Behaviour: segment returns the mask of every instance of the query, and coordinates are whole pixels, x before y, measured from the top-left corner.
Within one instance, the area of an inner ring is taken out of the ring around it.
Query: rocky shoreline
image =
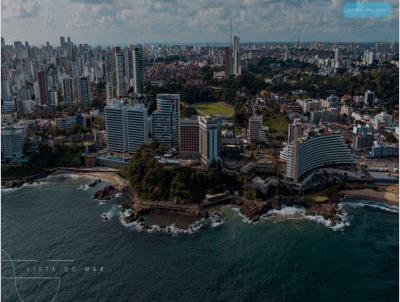
[[[114,199],[117,195],[117,194],[121,193],[120,190],[119,190],[112,185],[108,185],[101,189],[96,192],[94,196],[94,199],[104,201]]]
[[[49,174],[53,172],[54,171],[44,171],[34,175],[26,176],[21,178],[3,179],[2,178],[1,184],[1,188],[3,189],[18,188],[24,185],[25,184],[32,184],[36,182],[41,179],[46,178]]]
[[[341,218],[343,215],[343,211],[339,204],[342,200],[361,199],[371,199],[394,204],[387,200],[387,195],[388,188],[384,188],[379,191],[373,191],[374,194],[369,194],[372,189],[366,188],[351,188],[340,191],[330,196],[329,200],[324,202],[316,202],[312,200],[312,196],[276,196],[267,200],[248,200],[238,196],[234,197],[228,202],[224,203],[225,205],[237,207],[240,214],[249,222],[257,222],[264,216],[271,212],[275,212],[287,207],[294,207],[302,210],[306,216],[320,217],[328,221],[334,225],[342,223]],[[112,184],[104,187],[96,192],[93,198],[100,201],[108,201],[117,197],[121,194],[128,196],[128,200],[122,204],[122,210],[127,211],[123,218],[126,223],[142,223],[144,215],[152,215],[155,207],[162,213],[170,213],[169,216],[175,216],[177,222],[180,216],[184,215],[199,219],[208,219],[223,203],[210,206],[207,204],[190,204],[184,205],[167,202],[142,202],[132,191],[128,183],[115,172],[97,173],[92,171],[72,172],[77,175],[92,177],[94,179],[86,186],[93,187],[102,181],[100,176],[107,180],[112,180]],[[2,180],[2,188],[17,188],[25,184],[31,184],[46,177],[51,173],[60,174],[64,169],[54,169],[19,179],[8,179]]]
[[[332,227],[343,223],[342,218],[344,214],[337,200],[323,203],[315,203],[303,198],[280,198],[278,197],[267,201],[260,201],[246,200],[242,198],[235,198],[229,203],[223,205],[226,206],[236,208],[239,213],[247,222],[252,223],[258,222],[261,218],[270,213],[277,212],[289,207],[297,209],[306,217],[320,217],[321,220],[328,221]],[[155,210],[148,206],[140,206],[141,202],[138,202],[124,202],[122,205],[122,211],[125,213],[123,217],[124,223],[129,224],[139,223],[146,230],[144,216],[150,217]],[[199,220],[209,219],[216,213],[220,214],[218,211],[222,205],[217,205],[210,207],[201,207],[201,205],[197,205],[198,210],[194,211],[187,206],[188,210],[184,211],[178,210],[173,207],[166,206],[161,210],[156,210],[166,213],[171,213],[175,216],[177,221],[180,215],[188,215]]]

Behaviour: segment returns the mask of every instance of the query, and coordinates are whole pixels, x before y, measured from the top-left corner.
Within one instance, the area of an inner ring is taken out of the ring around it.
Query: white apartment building
[[[199,124],[199,149],[201,160],[204,165],[208,166],[214,161],[220,161],[221,139],[221,130],[220,121],[214,118],[207,116],[198,116]]]
[[[153,137],[155,141],[160,143],[164,151],[168,151],[173,148],[179,150],[180,144],[180,94],[159,94],[156,96],[157,102],[157,109],[153,113]]]
[[[149,133],[147,112],[147,108],[142,104],[137,104],[133,106],[125,106],[123,102],[115,100],[109,103],[105,108],[106,129],[108,149],[109,151],[125,153],[127,152],[133,154],[142,144],[148,144],[149,140]]]
[[[24,145],[26,137],[26,127],[21,127],[14,126],[10,127],[6,127],[2,128],[1,135],[1,145],[2,159],[7,160],[17,160],[22,158],[24,154]]]

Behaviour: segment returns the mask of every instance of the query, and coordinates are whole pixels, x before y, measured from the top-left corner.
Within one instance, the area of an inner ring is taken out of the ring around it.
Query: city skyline
[[[344,18],[343,5],[349,2],[340,0],[324,1],[317,0],[297,1],[265,1],[257,0],[235,1],[197,1],[191,4],[181,0],[169,1],[127,1],[121,0],[105,1],[101,0],[17,1],[4,0],[2,4],[2,35],[7,43],[17,40],[28,41],[34,45],[40,45],[48,41],[52,44],[57,44],[60,36],[71,36],[77,43],[87,43],[91,45],[111,45],[135,43],[166,43],[170,44],[211,43],[228,43],[230,38],[230,23],[232,18],[233,34],[240,36],[242,43],[259,41],[268,42],[292,42],[296,40],[322,42],[366,42],[398,40],[398,2],[389,0],[392,7],[392,15],[384,18],[354,19]]]

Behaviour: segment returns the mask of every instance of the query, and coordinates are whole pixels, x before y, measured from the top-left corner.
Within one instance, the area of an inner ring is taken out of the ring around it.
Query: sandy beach
[[[346,198],[355,199],[377,200],[380,201],[395,205],[399,205],[399,189],[398,185],[391,185],[389,186],[381,187],[382,191],[378,191],[371,189],[365,188],[367,189],[351,190],[342,190],[340,193],[344,194]]]
[[[117,172],[117,170],[111,169],[88,169],[84,168],[80,169],[76,168],[61,168],[52,173],[53,175],[66,174],[73,174],[92,178],[97,179],[101,179],[105,181],[109,182],[117,188],[121,190],[125,187],[129,185],[128,181],[121,177]]]

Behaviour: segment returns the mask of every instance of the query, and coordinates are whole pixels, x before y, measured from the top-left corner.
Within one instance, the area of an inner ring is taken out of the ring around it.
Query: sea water
[[[346,212],[346,223],[338,229],[332,228],[321,218],[306,217],[301,209],[286,209],[263,216],[257,224],[245,223],[235,210],[225,209],[223,224],[213,228],[211,224],[196,228],[194,232],[147,232],[141,231],[121,219],[121,197],[111,201],[100,202],[93,199],[94,192],[106,184],[102,182],[93,188],[85,186],[90,180],[72,178],[50,179],[38,185],[29,185],[16,189],[2,191],[1,219],[2,251],[2,301],[366,301],[398,301],[398,247],[398,208],[359,200],[355,202],[341,205]]]

